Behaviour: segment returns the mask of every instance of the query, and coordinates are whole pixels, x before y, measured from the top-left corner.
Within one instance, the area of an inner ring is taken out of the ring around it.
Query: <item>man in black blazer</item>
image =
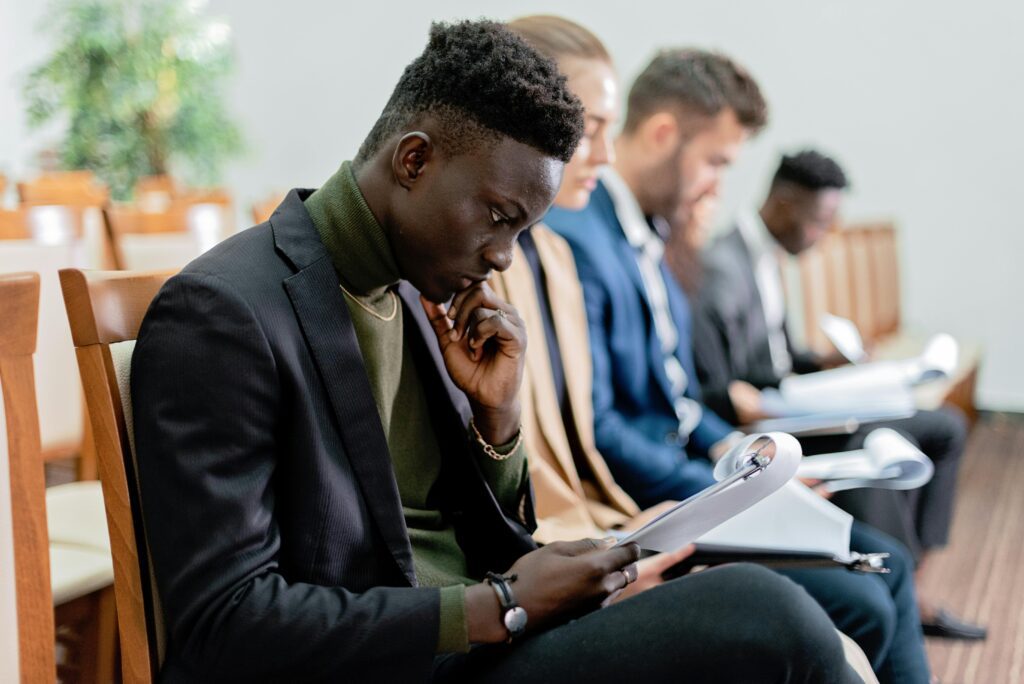
[[[733,423],[749,423],[761,418],[759,389],[777,386],[787,374],[815,372],[837,361],[795,348],[788,333],[780,268],[782,253],[797,255],[815,244],[834,222],[848,179],[835,161],[815,151],[805,151],[782,159],[761,210],[741,212],[733,229],[717,238],[705,252],[695,317],[695,359],[706,402]],[[911,492],[865,489],[840,493],[833,500],[862,520],[898,538],[914,553],[919,568],[928,552],[948,542],[958,468],[967,434],[963,416],[953,408],[918,412],[910,418],[871,424],[849,437],[801,438],[805,454],[859,448],[868,432],[883,425],[898,430],[922,449],[935,462],[935,476],[920,490]],[[935,606],[925,597],[919,597],[926,634],[959,638],[983,638],[985,630],[963,623]]]
[[[356,156],[315,192],[294,189],[268,221],[224,242],[172,277],[153,302],[139,334],[132,365],[134,430],[145,523],[168,635],[163,681],[565,681],[626,681],[645,674],[659,681],[685,674],[691,681],[857,681],[827,616],[796,586],[758,567],[733,566],[666,583],[632,597],[638,586],[659,583],[637,568],[638,548],[589,539],[537,548],[529,535],[535,525],[519,426],[518,394],[526,337],[519,315],[484,284],[490,270],[506,269],[518,234],[545,214],[582,132],[582,110],[555,66],[499,24],[483,21],[434,26],[425,52],[406,69],[387,106]],[[598,612],[595,607],[620,590],[620,601]]]

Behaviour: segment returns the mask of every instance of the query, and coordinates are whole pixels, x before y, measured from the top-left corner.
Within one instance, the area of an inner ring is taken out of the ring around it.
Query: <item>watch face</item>
[[[504,617],[504,624],[511,635],[517,635],[522,633],[525,629],[527,622],[527,613],[523,608],[518,606],[505,612]]]

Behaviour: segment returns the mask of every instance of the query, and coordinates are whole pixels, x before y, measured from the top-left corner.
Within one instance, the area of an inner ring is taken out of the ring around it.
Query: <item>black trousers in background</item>
[[[476,647],[470,653],[439,656],[435,662],[434,682],[469,682],[522,684],[558,682],[621,683],[638,681],[704,683],[827,682],[837,684],[862,681],[845,661],[842,645],[829,617],[801,587],[773,572],[755,565],[739,564],[717,568],[673,580],[621,602],[514,643]]]
[[[868,488],[838,492],[831,501],[858,519],[898,539],[910,550],[915,560],[919,560],[924,551],[943,546],[948,542],[959,468],[967,436],[966,420],[959,410],[949,406],[933,411],[921,411],[909,418],[870,424],[847,436],[831,436],[800,439],[804,452],[808,455],[861,448],[864,440],[871,430],[883,427],[893,428],[919,447],[933,462],[935,470],[931,481],[918,490],[898,491]]]

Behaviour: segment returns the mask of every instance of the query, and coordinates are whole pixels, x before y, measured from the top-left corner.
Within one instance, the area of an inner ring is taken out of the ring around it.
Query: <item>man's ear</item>
[[[675,149],[679,141],[680,131],[678,119],[674,114],[668,111],[660,111],[650,116],[642,125],[642,138],[651,151],[657,153]]]
[[[419,180],[428,164],[432,159],[435,153],[435,148],[428,134],[420,131],[413,131],[402,136],[397,145],[392,160],[392,172],[399,185],[408,190]]]

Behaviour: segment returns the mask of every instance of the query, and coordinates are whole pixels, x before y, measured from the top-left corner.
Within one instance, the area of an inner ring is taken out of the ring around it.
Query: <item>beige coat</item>
[[[638,506],[614,481],[604,460],[595,447],[591,395],[592,371],[583,294],[570,248],[564,240],[540,224],[531,230],[546,275],[548,294],[560,349],[575,426],[587,464],[594,475],[594,481],[581,481],[573,458],[556,394],[534,279],[526,258],[518,246],[511,266],[506,272],[493,274],[490,284],[497,294],[515,307],[525,322],[528,338],[526,368],[521,396],[523,433],[528,450],[531,477],[535,491],[538,528],[534,536],[542,542],[604,536],[604,530],[625,524],[641,512]]]

